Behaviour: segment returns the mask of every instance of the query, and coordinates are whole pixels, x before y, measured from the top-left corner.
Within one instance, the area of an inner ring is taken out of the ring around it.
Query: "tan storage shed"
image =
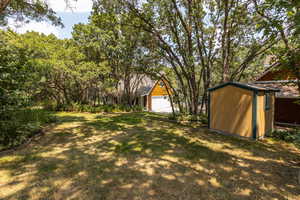
[[[209,121],[209,128],[212,130],[223,133],[256,139],[262,138],[267,134],[273,131],[274,117],[274,110],[275,92],[280,91],[277,89],[259,87],[249,84],[245,84],[233,82],[228,82],[209,89],[209,109],[208,113]]]

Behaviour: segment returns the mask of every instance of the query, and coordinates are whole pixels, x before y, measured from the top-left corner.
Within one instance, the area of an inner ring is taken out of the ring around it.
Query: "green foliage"
[[[77,102],[84,103],[94,101],[97,97],[98,101],[103,95],[101,93],[109,87],[111,82],[105,62],[98,63],[88,60],[86,56],[81,51],[79,47],[71,40],[59,40],[53,35],[46,36],[42,34],[31,32],[21,35],[11,32],[13,31],[4,32],[3,30],[2,35],[4,45],[0,47],[1,54],[4,58],[0,68],[6,72],[3,77],[4,81],[0,81],[0,86],[6,91],[11,87],[13,92],[20,91],[24,93],[30,99],[35,101],[54,101],[58,104],[68,104],[71,102]],[[12,87],[7,84],[9,78],[10,82],[19,85]]]
[[[22,50],[17,48],[11,44],[16,36],[14,32],[9,31],[5,32],[0,30],[0,120],[4,120],[9,119],[12,112],[17,110],[21,107],[27,106],[30,102],[30,96],[26,92],[26,84],[30,83],[32,77],[31,72],[28,68],[29,64],[29,58],[27,54]]]
[[[296,84],[300,94],[300,27],[300,1],[280,0],[264,0],[260,1],[256,1],[256,11],[258,15],[257,26],[258,30],[263,32],[264,36],[272,38],[274,40],[280,40],[270,49],[269,54],[273,55],[274,61],[280,63],[280,68],[285,70],[292,74],[298,81]],[[280,79],[282,77],[277,77]]]
[[[288,37],[291,36],[295,36],[300,33],[300,15],[299,8],[300,10],[300,5],[299,1],[281,0],[263,0],[259,1],[255,0],[256,13],[259,17],[257,19],[257,28],[263,32],[265,36],[270,35],[274,37],[282,37],[281,32],[282,31],[286,32],[283,34],[289,33]]]
[[[233,1],[192,1],[188,3],[182,0],[170,0],[160,1],[146,0],[138,3],[130,0],[102,1],[94,1],[93,11],[88,23],[75,25],[72,39],[59,39],[52,35],[46,35],[33,32],[18,34],[10,30],[0,30],[0,103],[1,141],[7,146],[12,146],[23,141],[49,119],[42,114],[34,113],[39,111],[27,111],[23,109],[41,102],[47,110],[86,112],[118,112],[141,111],[142,107],[134,106],[141,81],[145,76],[165,75],[174,89],[173,101],[183,114],[176,115],[174,119],[181,121],[198,121],[207,124],[207,117],[198,113],[206,110],[207,89],[215,84],[226,80],[247,81],[262,71],[262,60],[264,55],[271,52],[277,56],[283,67],[288,67],[300,81],[299,67],[299,4],[289,0]],[[61,22],[45,1],[5,0],[10,3],[0,8],[0,26],[4,24],[8,18],[18,16],[20,21],[35,20],[39,21],[47,19],[60,26]]]
[[[271,138],[272,137],[276,139],[285,141],[291,143],[293,143],[300,147],[300,129],[298,129],[294,128],[296,129],[284,130],[276,130],[271,134]]]
[[[25,142],[29,138],[39,132],[44,124],[54,122],[56,121],[56,119],[51,112],[47,111],[37,108],[33,108],[31,109],[23,109],[15,111],[12,111],[8,114],[6,114],[6,119],[0,119],[0,150],[13,147],[21,144]]]
[[[109,113],[116,112],[130,112],[141,111],[144,109],[140,106],[131,106],[120,104],[100,105],[95,106],[86,104],[72,103],[68,105],[69,104],[58,104],[52,103],[47,102],[44,107],[47,110],[54,111],[58,111],[77,112],[81,112],[100,113],[105,112]]]
[[[105,2],[100,0],[94,8],[88,24],[79,24],[75,25],[72,35],[75,42],[80,48],[85,55],[87,59],[93,62],[98,63],[104,60],[106,61],[106,68],[109,72],[109,76],[105,79],[106,81],[110,80],[111,85],[106,84],[106,92],[115,94],[120,97],[117,101],[118,104],[125,104],[132,106],[133,99],[137,97],[136,92],[140,84],[140,80],[146,75],[143,73],[150,71],[147,64],[149,59],[146,52],[143,48],[143,43],[147,41],[145,33],[138,28],[127,25],[136,20],[136,19],[128,10],[120,12],[116,11],[115,8],[111,8]]]
[[[99,2],[94,7],[100,10],[110,4],[112,8],[111,12],[115,13],[114,8],[124,7],[118,10],[120,14],[128,13],[132,16],[130,21],[125,21],[123,24],[141,31],[144,37],[143,48],[146,57],[151,57],[150,62],[154,68],[163,65],[171,69],[176,78],[173,84],[177,86],[176,91],[177,99],[183,99],[184,106],[190,114],[197,114],[205,109],[200,105],[205,103],[207,95],[207,88],[224,81],[247,81],[258,74],[263,71],[262,61],[267,49],[271,47],[274,41],[266,37],[257,30],[256,25],[257,15],[253,9],[254,6],[252,1],[244,1],[240,0],[234,1],[191,1],[187,2],[183,0],[167,0],[163,1],[159,0],[147,0],[139,2],[128,0],[122,0],[112,1],[104,0]],[[180,100],[174,103],[180,104]]]
[[[29,110],[23,108],[31,104],[31,97],[28,92],[28,87],[34,80],[32,71],[30,67],[30,55],[23,49],[18,47],[15,42],[18,35],[11,31],[3,32],[5,31],[0,31],[0,103],[0,149],[7,148],[20,144],[40,129],[41,125],[49,121],[46,113],[37,109]]]
[[[43,0],[34,0],[36,1],[28,0],[1,0],[0,7],[0,26],[4,26],[8,24],[8,19],[12,19],[19,22],[23,22],[28,23],[30,19],[31,20],[41,21],[46,20],[51,21],[53,25],[60,26],[64,27],[63,26],[61,19],[62,18],[57,17],[55,12],[50,8],[47,1]]]
[[[114,104],[115,98],[112,94],[108,99],[107,97],[112,91],[111,89],[116,82],[111,77],[111,69],[107,67],[106,61],[91,60],[73,40],[59,40],[53,35],[45,35],[33,32],[29,32],[25,34],[17,34],[10,30],[6,31],[0,30],[0,107],[1,137],[2,149],[20,144],[33,134],[38,131],[43,124],[47,123],[47,119],[42,118],[43,114],[36,111],[25,111],[24,108],[42,102],[43,106],[48,110],[76,111],[83,112],[116,112],[142,110],[138,107],[114,105],[104,106],[90,106],[91,103],[98,105],[101,103]],[[22,117],[28,114],[28,118]]]

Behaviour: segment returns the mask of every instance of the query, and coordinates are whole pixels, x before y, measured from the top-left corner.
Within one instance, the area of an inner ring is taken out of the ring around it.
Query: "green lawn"
[[[45,134],[26,147],[15,152],[0,154],[0,199],[85,199],[107,199],[111,200],[126,199],[130,200],[151,199],[179,200],[200,199],[206,200],[211,199],[265,199],[300,199],[300,187],[297,183],[297,174],[300,167],[300,151],[290,145],[269,140],[258,142],[244,140],[209,132],[206,128],[189,125],[181,125],[167,121],[165,117],[149,113],[110,114],[58,113],[59,122],[45,128]]]

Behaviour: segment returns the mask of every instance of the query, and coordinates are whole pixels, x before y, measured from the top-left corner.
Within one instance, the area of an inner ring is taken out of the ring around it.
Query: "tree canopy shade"
[[[8,19],[14,19],[15,21],[28,22],[32,20],[40,21],[47,20],[51,21],[53,25],[59,26],[63,26],[63,24],[61,20],[61,18],[57,17],[55,12],[50,8],[46,0],[0,0],[0,26],[4,26],[8,24]],[[64,1],[68,2],[68,0]]]

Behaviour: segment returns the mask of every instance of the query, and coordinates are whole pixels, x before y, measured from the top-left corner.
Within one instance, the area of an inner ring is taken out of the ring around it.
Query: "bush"
[[[54,101],[44,101],[41,105],[45,110],[52,111],[56,111],[56,110],[58,106]]]
[[[56,121],[56,119],[50,112],[40,109],[21,109],[23,110],[13,111],[8,114],[9,118],[0,120],[0,150],[13,147],[19,145],[23,143],[30,137],[39,132],[44,124]]]
[[[49,102],[46,102],[43,104],[45,109],[51,111],[58,111],[77,112],[84,112],[97,113],[104,112],[108,113],[117,112],[126,112],[139,111],[143,111],[143,108],[140,106],[132,106],[132,107],[125,105],[117,105],[119,104],[111,105],[104,105],[94,106],[85,104],[73,103],[69,104],[71,105],[63,104],[57,104]]]
[[[288,130],[275,130],[270,136],[276,139],[285,141],[287,142],[297,144],[295,145],[300,146],[300,129],[292,129]]]

